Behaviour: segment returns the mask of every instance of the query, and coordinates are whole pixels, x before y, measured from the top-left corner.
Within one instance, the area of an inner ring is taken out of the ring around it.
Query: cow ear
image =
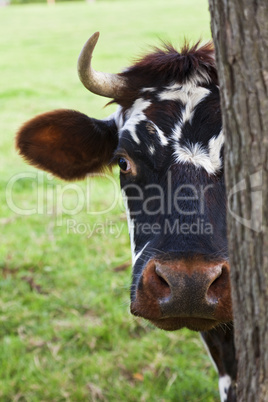
[[[31,164],[41,169],[49,172],[65,180],[74,180],[84,178],[87,174],[101,171],[108,165],[112,157],[118,141],[117,128],[114,119],[106,120],[96,120],[76,111],[70,110],[57,110],[39,115],[24,124],[18,132],[16,139],[16,146],[22,156]]]

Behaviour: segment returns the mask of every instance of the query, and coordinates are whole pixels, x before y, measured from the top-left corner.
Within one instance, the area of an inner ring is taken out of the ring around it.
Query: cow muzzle
[[[131,313],[149,320],[156,326],[166,330],[174,330],[186,327],[193,330],[202,331],[208,330],[214,327],[220,323],[226,323],[232,320],[231,292],[230,288],[229,269],[229,265],[225,262],[214,263],[195,259],[189,261],[183,260],[168,262],[162,262],[155,260],[150,260],[144,269],[142,274],[136,286],[133,299],[131,303]]]

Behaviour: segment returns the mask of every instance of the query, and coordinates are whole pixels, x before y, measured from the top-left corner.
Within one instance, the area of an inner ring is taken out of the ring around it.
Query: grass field
[[[19,158],[14,149],[14,134],[24,121],[38,113],[57,108],[72,108],[101,119],[114,111],[114,107],[103,108],[108,101],[88,93],[79,82],[76,71],[76,61],[82,45],[93,32],[98,30],[102,33],[94,57],[94,68],[115,73],[130,63],[132,58],[152,45],[159,44],[159,38],[169,40],[178,46],[185,37],[193,40],[210,37],[208,6],[206,0],[129,0],[97,1],[91,4],[67,2],[51,7],[40,5],[13,6],[0,9],[0,208],[1,239],[0,246],[0,285],[1,289],[0,310],[0,401],[218,401],[217,377],[196,333],[185,330],[167,334],[129,315],[130,249],[124,211],[119,198],[115,205],[111,205],[118,192],[117,171],[114,178],[96,178],[91,180],[89,192],[86,182],[69,186],[28,166]],[[113,229],[116,224],[122,232],[119,237]],[[76,204],[78,191],[80,196],[80,204]]]

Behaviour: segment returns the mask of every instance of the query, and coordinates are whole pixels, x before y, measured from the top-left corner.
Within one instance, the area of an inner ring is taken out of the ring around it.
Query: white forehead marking
[[[172,84],[174,85],[167,86],[163,91],[158,94],[158,97],[160,101],[171,100],[177,101],[180,100],[179,95],[180,92],[182,88],[182,85],[176,84]]]
[[[148,120],[144,112],[151,104],[153,102],[139,98],[134,103],[131,109],[127,111],[126,116],[127,119],[125,124],[123,126],[120,131],[121,133],[125,130],[128,130],[133,140],[138,144],[141,142],[137,135],[136,131],[136,127],[141,121]],[[161,143],[161,145],[165,146],[168,144],[168,140],[164,134],[162,130],[161,130],[151,121],[155,129],[157,135]],[[120,132],[119,135],[120,137]]]
[[[190,83],[195,84],[193,85],[207,84],[211,83],[211,78],[208,73],[204,70],[199,69],[188,81]],[[214,56],[213,57],[214,59]]]
[[[182,124],[180,120],[174,127],[172,131],[172,137],[175,142],[176,145],[179,140],[181,136],[181,130]]]
[[[218,135],[211,138],[208,144],[208,147],[204,147],[200,142],[193,143],[189,143],[186,145],[180,145],[179,141],[181,137],[181,125],[182,124],[178,123],[173,130],[172,138],[174,142],[174,155],[176,163],[191,163],[198,167],[202,167],[210,174],[215,174],[222,166],[222,161],[220,155],[222,147],[224,143],[224,135],[222,130]]]
[[[220,133],[217,137],[215,136],[211,138],[208,145],[209,151],[209,157],[213,166],[216,171],[220,169],[222,165],[222,161],[220,157],[221,150],[224,143],[224,136],[223,131],[222,129]]]
[[[188,92],[188,100],[185,104],[185,108],[182,113],[182,121],[185,122],[192,119],[196,106],[206,97],[210,94],[210,90],[207,89],[202,87],[192,87]]]
[[[221,377],[220,376],[219,382],[219,386],[220,396],[221,402],[226,402],[227,400],[228,391],[231,385],[231,379],[229,375],[225,375]]]
[[[177,101],[181,101],[185,106],[189,105],[189,108],[193,109],[196,105],[210,93],[208,89],[200,86],[196,86],[190,82],[182,85],[174,84],[169,86],[163,91],[159,93],[158,97],[160,101],[170,100]]]
[[[161,130],[154,124],[155,129],[161,143],[161,145],[165,146],[168,145],[168,140],[166,136],[164,134],[162,130]]]
[[[210,94],[210,90],[201,86],[197,86],[191,82],[189,82],[183,85],[174,84],[168,87],[158,95],[160,101],[171,100],[176,101],[180,101],[184,107],[182,110],[181,122],[180,120],[181,125],[187,121],[192,121],[194,114],[196,106],[205,98]]]
[[[175,149],[176,147],[174,154],[177,163],[191,163],[195,165],[197,167],[204,167],[208,172],[209,173],[214,173],[214,169],[209,158],[209,156],[205,148],[199,143],[189,143],[189,144],[181,146],[180,144],[175,144]]]
[[[122,126],[121,133],[124,129],[129,131],[132,138],[137,144],[140,144],[140,141],[136,133],[136,125],[142,121],[147,119],[143,111],[147,109],[151,104],[151,102],[140,98],[135,101],[131,109],[128,110],[126,116],[127,120],[123,127]]]
[[[162,92],[159,95],[160,100],[180,100],[184,106],[180,120],[174,127],[172,131],[172,138],[174,145],[174,155],[176,163],[191,163],[198,167],[202,167],[210,174],[214,174],[221,168],[222,164],[220,154],[224,141],[224,136],[222,130],[218,136],[214,136],[208,143],[208,147],[204,147],[201,142],[191,143],[190,142],[186,145],[180,146],[179,141],[182,135],[182,127],[187,121],[191,122],[193,118],[196,107],[203,99],[208,96],[210,92],[208,89],[198,86],[193,85],[190,81],[188,83],[181,86],[177,84],[168,87]]]

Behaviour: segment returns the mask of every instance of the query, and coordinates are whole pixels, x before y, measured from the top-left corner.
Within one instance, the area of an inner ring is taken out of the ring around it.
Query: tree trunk
[[[236,350],[238,361],[238,401],[268,401],[268,235],[267,231],[268,209],[268,0],[209,0],[212,32],[215,46],[220,85],[223,120],[226,141],[225,150],[225,172],[228,201],[228,222],[229,244]]]

